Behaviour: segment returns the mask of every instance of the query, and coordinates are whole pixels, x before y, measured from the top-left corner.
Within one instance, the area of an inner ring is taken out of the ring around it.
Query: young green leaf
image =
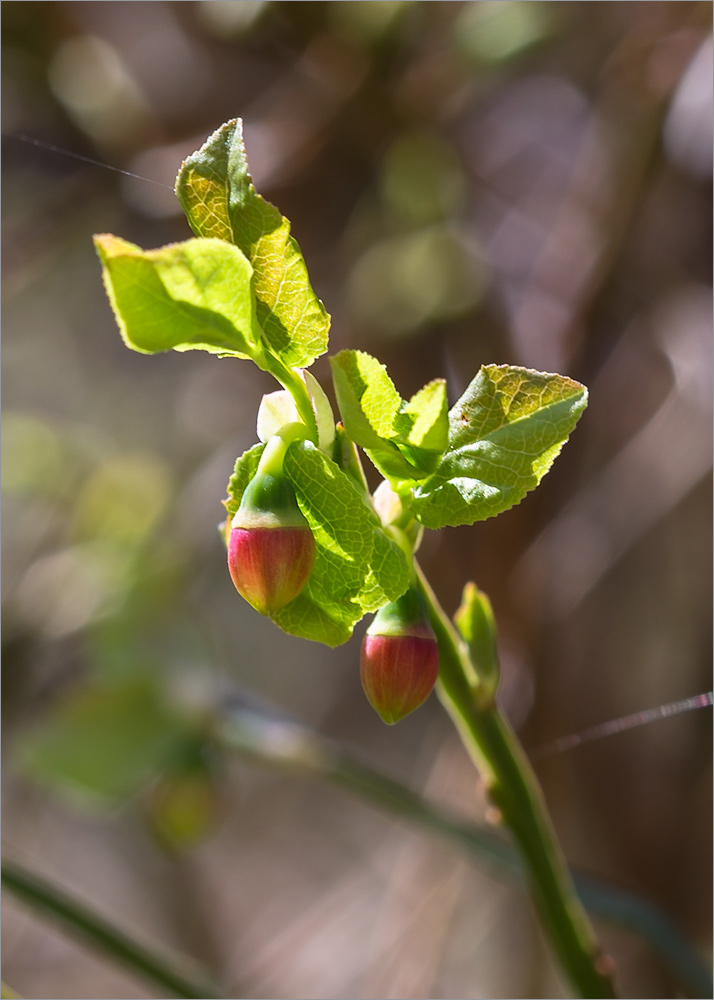
[[[346,433],[343,425],[340,421],[336,426],[332,452],[333,461],[346,473],[357,487],[360,493],[364,498],[366,503],[371,504],[369,500],[369,489],[360,458],[358,448],[352,439]]]
[[[445,380],[437,379],[427,384],[412,397],[409,402],[403,404],[394,426],[399,434],[399,446],[401,451],[411,464],[417,467],[423,473],[431,473],[435,470],[448,443],[448,406]]]
[[[399,596],[408,586],[409,572],[404,554],[382,531],[377,517],[349,476],[309,442],[289,446],[284,462],[285,473],[293,485],[300,509],[307,519],[316,542],[315,564],[307,584],[300,594],[273,618],[286,632],[334,646],[349,640],[355,623],[366,613]],[[229,499],[226,503],[229,517],[238,509],[243,492],[253,474],[264,446],[258,444],[238,459],[229,487]]]
[[[361,351],[343,350],[330,359],[338,403],[346,431],[355,442],[364,449],[379,449],[386,441],[395,437],[394,424],[402,402],[401,398],[383,365],[368,354]]]
[[[448,441],[448,421],[445,384],[442,380],[434,380],[417,393],[408,403],[402,400],[383,365],[365,352],[345,350],[331,359],[336,394],[345,428],[350,437],[364,449],[377,468],[389,479],[416,482],[433,472]]]
[[[303,595],[305,605],[309,599],[317,605],[319,613],[296,622],[297,609],[290,605],[275,620],[288,631],[331,644],[336,643],[320,636],[319,632],[324,626],[321,620],[325,614],[340,624],[340,642],[347,641],[354,625],[366,611],[375,609],[375,601],[392,600],[406,589],[410,579],[405,557],[383,532],[377,518],[349,477],[309,442],[288,450],[284,469],[294,485],[299,504],[310,524],[317,544],[318,554],[313,572]]]
[[[255,476],[261,456],[265,448],[265,444],[260,443],[253,446],[236,459],[234,470],[227,486],[228,498],[223,501],[229,522],[238,510],[243,494],[249,483]]]
[[[357,599],[364,613],[374,612],[400,595],[409,583],[409,575],[403,551],[382,529],[374,529],[373,534],[374,545],[370,571]]]
[[[355,625],[363,616],[364,612],[358,603],[348,600],[337,602],[325,599],[324,591],[311,579],[301,593],[272,619],[284,632],[334,647],[344,644],[351,636]]]
[[[527,492],[535,488],[551,466],[587,404],[587,389],[579,383],[560,375],[543,373],[519,367],[491,365],[482,368],[449,413],[449,445],[436,471],[415,489],[411,510],[421,522],[431,528],[472,523],[495,515],[519,503]]]
[[[448,405],[445,379],[436,379],[426,385],[411,398],[408,403],[403,404],[395,426],[400,441],[410,446],[442,454],[448,444]]]
[[[102,263],[105,286],[123,338],[128,347],[143,353],[155,353],[174,349],[179,351],[202,349],[217,354],[251,358],[263,368],[260,334],[256,321],[254,299],[251,289],[252,266],[238,248],[216,239],[195,239],[154,250],[146,251],[118,237],[105,234],[95,237],[95,244]]]
[[[253,287],[257,302],[258,321],[273,352],[289,367],[307,367],[328,348],[329,315],[311,288],[305,263],[297,242],[290,234],[290,223],[276,208],[256,193],[248,168],[240,118],[226,123],[213,133],[202,147],[184,161],[177,177],[175,191],[193,230],[200,237],[214,237],[234,244],[241,249],[253,266]]]

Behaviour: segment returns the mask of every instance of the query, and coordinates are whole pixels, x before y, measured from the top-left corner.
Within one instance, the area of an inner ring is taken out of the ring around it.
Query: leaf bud
[[[416,588],[410,588],[402,597],[382,608],[376,615],[364,638],[361,651],[361,681],[367,698],[385,723],[394,724],[416,709],[426,700],[437,680],[439,663],[437,641],[428,619],[428,614],[424,598]]]
[[[456,626],[469,648],[470,657],[478,679],[481,694],[486,697],[495,698],[500,680],[497,631],[494,614],[488,596],[470,581],[464,588],[462,602],[454,617]]]
[[[260,441],[266,442],[283,427],[290,423],[301,421],[295,401],[290,392],[286,390],[278,390],[263,396],[258,412],[257,423],[257,432]],[[313,375],[305,369],[294,369],[295,373],[305,385],[315,419],[318,433],[318,445],[323,452],[329,453],[333,445],[335,434],[335,424],[334,415],[327,396]]]
[[[315,541],[307,520],[299,509],[293,487],[282,470],[282,456],[280,462],[262,461],[255,475],[244,492],[239,508],[232,520],[228,548],[228,567],[235,587],[248,603],[262,614],[271,617],[293,600],[303,589],[312,571],[316,555]],[[269,444],[264,455],[268,455]]]

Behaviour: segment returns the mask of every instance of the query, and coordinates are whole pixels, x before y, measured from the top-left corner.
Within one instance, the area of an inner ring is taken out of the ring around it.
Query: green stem
[[[480,697],[477,679],[465,646],[442,608],[423,574],[417,567],[420,587],[429,607],[432,626],[437,636],[440,660],[438,695],[452,718],[468,751],[480,771],[490,798],[504,824],[509,827],[520,848],[529,877],[534,897],[549,936],[564,969],[582,997],[606,1000],[615,996],[608,959],[601,952],[588,918],[578,898],[535,775],[513,732],[491,697]]]
[[[256,761],[285,771],[323,779],[349,792],[356,793],[376,807],[380,807],[431,832],[447,836],[466,850],[497,877],[521,883],[525,875],[523,862],[509,842],[497,832],[467,823],[426,799],[419,793],[362,760],[349,750],[294,721],[267,715],[232,699],[216,710],[213,733],[219,743]],[[666,962],[691,997],[712,998],[712,981],[710,971],[678,929],[664,913],[644,899],[598,880],[575,873],[575,884],[582,903],[594,914],[642,936],[661,960]]]
[[[305,440],[308,436],[307,429],[303,423],[293,422],[282,427],[269,439],[261,456],[256,473],[266,474],[280,478],[283,474],[283,466],[285,455],[290,445],[297,440]]]
[[[4,862],[2,866],[2,887],[33,909],[57,921],[111,958],[121,963],[168,992],[171,996],[196,1000],[208,1000],[224,995],[211,983],[179,970],[177,959],[168,959],[158,956],[95,913],[46,880],[28,871],[16,863]]]

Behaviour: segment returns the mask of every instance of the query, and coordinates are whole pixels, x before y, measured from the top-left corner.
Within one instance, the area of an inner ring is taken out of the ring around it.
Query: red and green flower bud
[[[394,724],[420,706],[430,694],[437,680],[439,663],[436,637],[429,623],[427,609],[423,598],[418,590],[413,587],[397,600],[387,605],[378,612],[363,641],[361,653],[361,680],[367,698],[385,723]]]
[[[244,493],[239,508],[232,521],[228,547],[228,567],[235,587],[248,603],[263,615],[273,616],[294,599],[303,589],[312,571],[316,555],[315,541],[307,521],[298,506],[293,488],[282,469],[282,461],[287,445],[276,437],[267,446],[256,473]]]

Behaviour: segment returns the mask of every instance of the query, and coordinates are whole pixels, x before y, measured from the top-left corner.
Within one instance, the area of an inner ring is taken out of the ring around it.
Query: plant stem
[[[283,466],[285,455],[290,444],[297,440],[305,440],[307,436],[307,429],[303,423],[295,422],[283,426],[273,435],[267,443],[259,462],[256,474],[261,473],[280,478],[283,474]]]
[[[469,753],[480,771],[490,799],[503,823],[510,829],[521,850],[535,900],[550,938],[564,970],[582,997],[606,1000],[615,996],[609,959],[601,952],[588,918],[578,898],[535,775],[511,728],[491,697],[481,697],[475,671],[464,645],[418,566],[419,585],[430,609],[431,622],[439,645],[440,667],[437,693],[453,720]]]
[[[520,883],[525,879],[524,864],[511,843],[498,832],[468,823],[430,802],[418,792],[374,767],[343,746],[292,720],[267,714],[232,698],[216,709],[211,733],[219,743],[256,761],[289,773],[323,779],[349,792],[357,794],[376,807],[385,808],[397,817],[413,823],[431,832],[447,836],[466,850],[497,877]],[[706,999],[712,997],[712,980],[710,971],[679,930],[663,912],[646,900],[596,879],[575,873],[575,885],[582,903],[594,914],[642,936],[661,960],[667,964],[689,996]]]
[[[59,922],[107,955],[148,979],[173,997],[209,1000],[223,995],[214,984],[184,972],[177,967],[180,960],[164,958],[152,952],[112,925],[103,918],[46,880],[28,871],[16,863],[4,862],[2,866],[2,887],[37,912],[41,912]]]

